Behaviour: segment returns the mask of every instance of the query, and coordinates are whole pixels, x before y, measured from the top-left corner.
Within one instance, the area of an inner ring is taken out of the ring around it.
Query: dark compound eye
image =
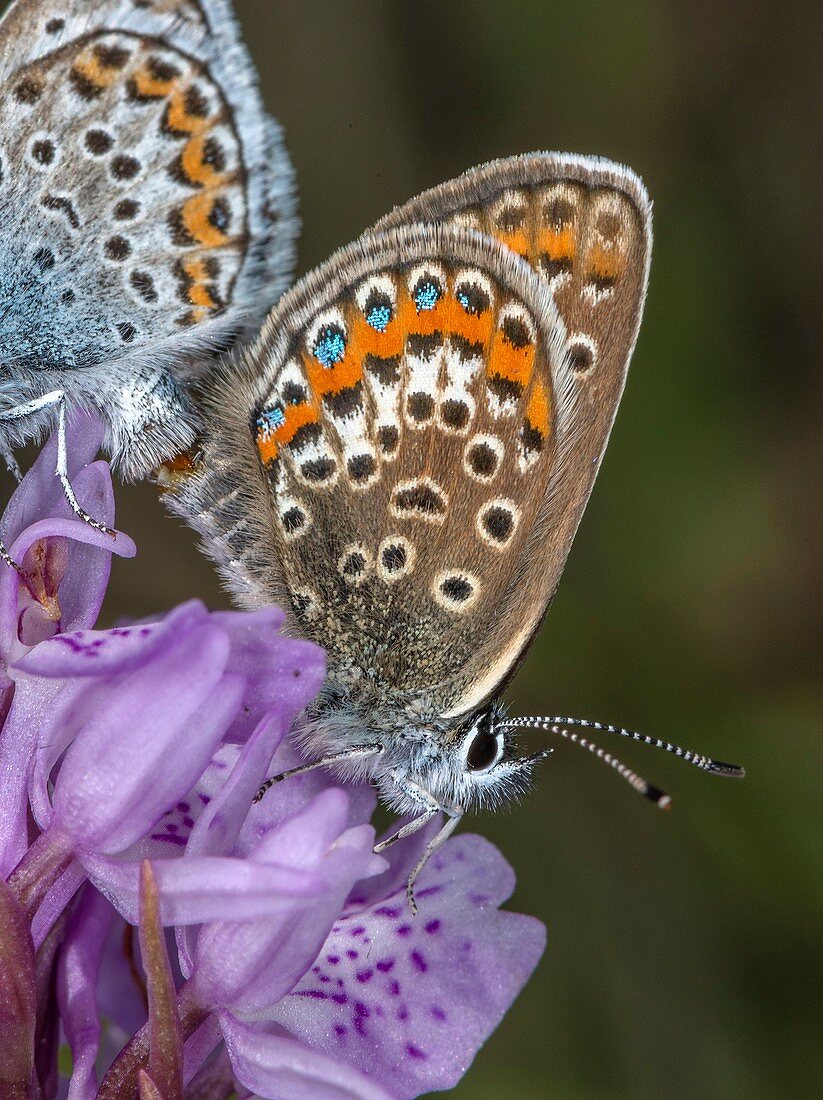
[[[501,750],[498,740],[490,730],[484,729],[475,735],[469,746],[466,760],[468,771],[485,771],[497,763]]]

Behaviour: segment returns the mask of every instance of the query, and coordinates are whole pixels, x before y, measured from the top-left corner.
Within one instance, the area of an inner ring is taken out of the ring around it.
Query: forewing
[[[148,352],[184,372],[187,352],[222,343],[245,326],[258,324],[288,278],[294,232],[291,172],[276,129],[262,110],[252,66],[224,0],[156,0],[152,3],[34,0],[13,4],[0,25],[3,44],[0,120],[0,202],[8,213],[3,222],[0,263],[3,347],[15,349],[8,366],[66,369]]]
[[[569,430],[559,441],[553,488],[539,512],[520,564],[525,579],[532,561],[539,561],[542,577],[532,577],[528,585],[542,585],[541,598],[524,601],[523,628],[463,702],[468,705],[483,698],[497,678],[510,671],[536,629],[555,588],[603,456],[622,392],[641,319],[648,279],[651,245],[651,207],[644,185],[631,170],[604,159],[560,154],[532,154],[489,163],[415,198],[378,223],[377,230],[414,222],[471,226],[491,236],[524,258],[548,285],[566,328],[568,361],[574,376],[575,405],[570,414]]]
[[[565,333],[545,284],[512,252],[471,230],[417,226],[365,239],[347,248],[285,295],[271,315],[258,344],[213,389],[202,467],[178,492],[176,507],[202,532],[230,587],[247,607],[274,600],[289,608],[292,628],[327,646],[333,678],[365,677],[405,697],[432,699],[439,710],[454,708],[500,649],[519,636],[525,616],[541,614],[554,580],[528,547],[554,486],[558,455],[572,418],[576,380],[564,355]]]

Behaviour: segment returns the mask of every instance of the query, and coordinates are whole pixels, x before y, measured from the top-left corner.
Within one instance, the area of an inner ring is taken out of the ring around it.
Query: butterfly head
[[[446,727],[422,727],[414,722],[384,740],[384,752],[374,761],[373,774],[386,800],[403,814],[419,808],[411,805],[416,789],[424,791],[442,807],[491,808],[523,793],[530,785],[530,777],[534,764],[552,752],[548,750],[524,757],[517,754],[516,731],[505,727],[503,708],[494,703],[460,720],[449,719]]]

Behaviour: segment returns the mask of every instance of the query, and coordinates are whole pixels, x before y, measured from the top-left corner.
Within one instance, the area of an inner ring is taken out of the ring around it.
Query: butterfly
[[[65,466],[65,417],[73,406],[95,409],[106,425],[105,447],[124,480],[140,479],[194,442],[199,422],[189,383],[240,334],[255,332],[290,276],[296,231],[292,172],[277,124],[266,115],[256,86],[256,75],[227,0],[15,0],[0,22],[0,450],[19,479],[13,449],[56,425],[61,442],[57,472],[73,511],[97,527],[76,501]]]
[[[644,187],[633,171],[602,159],[534,153],[489,163],[408,202],[296,284],[275,306],[254,346],[208,383],[200,462],[176,487],[171,506],[194,526],[236,600],[246,608],[277,602],[287,610],[290,630],[322,643],[328,654],[328,683],[299,730],[307,764],[269,780],[262,789],[315,766],[331,767],[344,777],[374,781],[388,807],[409,818],[377,851],[420,829],[442,812],[447,816],[408,879],[409,903],[419,870],[472,806],[493,806],[526,786],[534,764],[551,750],[518,757],[513,740],[517,727],[536,727],[567,736],[600,755],[653,802],[665,807],[669,798],[567,726],[593,726],[661,746],[715,774],[739,774],[741,770],[628,730],[567,718],[508,718],[499,699],[543,622],[605,450],[639,328],[649,273],[652,210]]]

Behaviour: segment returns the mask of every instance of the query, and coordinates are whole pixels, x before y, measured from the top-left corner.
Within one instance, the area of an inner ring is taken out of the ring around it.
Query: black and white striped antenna
[[[667,809],[671,803],[671,797],[648,782],[608,752],[600,748],[586,737],[564,727],[581,728],[619,735],[655,748],[661,748],[690,764],[710,774],[740,778],[745,775],[745,768],[719,761],[658,738],[651,737],[629,729],[578,718],[558,716],[503,718],[494,724],[501,729],[526,728],[550,732],[582,747],[610,766],[639,793],[662,809]]]

